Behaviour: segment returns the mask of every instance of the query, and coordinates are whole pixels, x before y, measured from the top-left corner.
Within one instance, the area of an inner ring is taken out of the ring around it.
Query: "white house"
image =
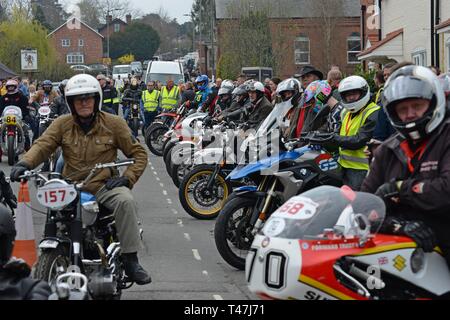
[[[432,0],[428,1],[420,0],[377,0],[375,4],[379,6],[380,29],[381,27],[381,41],[362,52],[358,57],[361,61],[371,61],[379,63],[385,63],[389,61],[411,61],[418,65],[428,66],[433,65],[439,66],[444,71],[450,70],[450,0]]]

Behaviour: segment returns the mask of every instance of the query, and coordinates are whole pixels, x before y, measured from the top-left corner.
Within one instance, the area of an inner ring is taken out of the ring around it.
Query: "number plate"
[[[76,188],[72,185],[67,185],[63,183],[52,183],[38,189],[37,194],[37,198],[39,203],[45,207],[55,210],[58,210],[63,208],[71,203],[76,199],[77,195]]]
[[[6,125],[16,125],[17,121],[16,116],[12,115],[8,115],[4,117]]]
[[[45,106],[41,106],[38,111],[40,115],[45,116],[49,115],[51,112],[51,111],[50,107]]]

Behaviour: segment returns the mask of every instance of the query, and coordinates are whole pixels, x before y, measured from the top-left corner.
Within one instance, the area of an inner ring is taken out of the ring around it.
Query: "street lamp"
[[[110,40],[109,23],[109,19],[110,12],[119,11],[122,9],[109,9],[108,7],[106,16],[107,32],[107,57],[109,62],[110,54]]]

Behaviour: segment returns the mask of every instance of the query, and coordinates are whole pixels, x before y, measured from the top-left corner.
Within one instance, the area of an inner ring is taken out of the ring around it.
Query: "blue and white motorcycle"
[[[215,241],[217,249],[224,260],[232,266],[241,270],[245,269],[245,259],[255,236],[273,212],[287,200],[292,197],[319,186],[325,185],[342,186],[342,174],[336,158],[322,147],[332,137],[328,134],[323,134],[312,132],[299,140],[286,143],[285,147],[287,151],[274,154],[272,156],[244,166],[238,166],[226,179],[231,180],[239,180],[248,178],[256,182],[257,187],[246,186],[234,190],[233,196],[225,205],[219,215],[215,225]]]

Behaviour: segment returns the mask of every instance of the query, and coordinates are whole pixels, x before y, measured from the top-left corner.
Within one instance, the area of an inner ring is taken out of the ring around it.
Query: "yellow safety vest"
[[[142,94],[142,99],[145,111],[152,112],[156,111],[156,109],[158,106],[159,102],[160,92],[157,90],[153,90],[152,94],[151,92],[150,94],[148,90],[145,90]]]
[[[161,107],[167,110],[172,109],[178,107],[178,100],[179,90],[177,86],[174,86],[170,92],[169,92],[165,86],[162,88],[161,97]]]
[[[345,111],[342,118],[342,123],[340,131],[340,136],[346,136],[348,137],[357,135],[361,127],[363,127],[368,117],[381,108],[374,103],[370,103],[366,108],[361,111],[357,115],[352,118],[352,114]],[[340,148],[340,157],[338,161],[343,168],[361,170],[369,170],[369,160],[364,152],[366,147],[356,150],[351,150]]]
[[[384,87],[380,88],[376,95],[374,103],[378,103],[380,98],[384,91]]]

